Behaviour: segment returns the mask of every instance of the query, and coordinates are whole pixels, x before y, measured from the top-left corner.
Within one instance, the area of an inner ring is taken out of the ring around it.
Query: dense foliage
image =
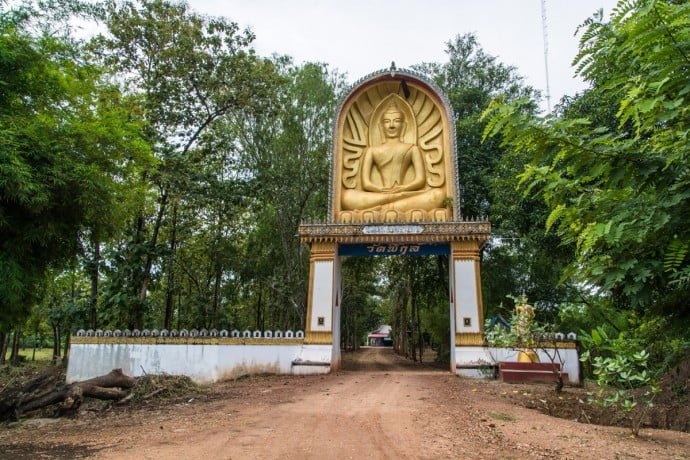
[[[544,225],[566,245],[574,246],[574,257],[563,277],[589,288],[613,313],[624,312],[624,324],[616,330],[640,341],[641,346],[656,347],[661,333],[669,340],[680,338],[681,344],[672,345],[655,357],[658,363],[669,351],[682,351],[682,342],[688,342],[690,271],[688,218],[690,211],[690,182],[688,156],[690,149],[690,6],[686,2],[644,1],[620,1],[607,21],[599,14],[585,23],[576,63],[579,74],[591,83],[591,89],[573,100],[565,101],[560,112],[546,117],[535,117],[525,113],[521,102],[507,104],[496,102],[488,110],[487,137],[501,137],[504,146],[527,159],[518,183],[525,195],[542,200],[549,212]]]
[[[130,179],[140,166],[148,162],[149,146],[143,139],[143,122],[135,102],[106,80],[103,69],[88,62],[78,44],[65,36],[44,29],[37,33],[30,31],[36,22],[45,19],[29,9],[3,12],[0,19],[0,190],[0,326],[24,321],[31,306],[42,298],[48,268],[60,265],[78,253],[85,234],[96,230],[106,232],[119,217],[119,203],[130,191]]]

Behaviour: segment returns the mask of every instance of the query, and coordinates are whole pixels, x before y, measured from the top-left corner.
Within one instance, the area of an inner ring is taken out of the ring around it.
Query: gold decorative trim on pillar
[[[316,344],[325,344],[329,345],[333,343],[332,332],[311,331],[307,331],[305,335],[304,343],[313,345]]]
[[[453,260],[472,260],[479,261],[479,255],[480,245],[484,242],[475,240],[468,240],[464,241],[451,241],[451,251]]]
[[[333,242],[313,242],[310,246],[310,262],[321,260],[334,260],[336,255],[337,245]]]
[[[484,346],[484,340],[483,333],[456,333],[455,338],[455,346]]]

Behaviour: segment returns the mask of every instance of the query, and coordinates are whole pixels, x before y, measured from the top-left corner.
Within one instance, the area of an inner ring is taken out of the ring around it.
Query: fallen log
[[[58,383],[59,373],[54,369],[38,377],[22,387],[7,390],[0,394],[0,421],[16,419],[25,413],[56,404],[60,404],[59,409],[61,413],[73,411],[79,408],[85,397],[106,400],[118,401],[128,396],[131,388],[135,385],[137,378],[125,375],[121,369],[114,369],[110,373],[87,380],[68,384],[62,384]]]

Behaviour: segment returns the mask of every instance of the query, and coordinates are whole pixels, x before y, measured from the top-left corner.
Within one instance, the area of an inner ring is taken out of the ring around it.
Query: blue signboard
[[[343,244],[339,245],[338,254],[344,256],[379,256],[402,255],[447,255],[450,251],[450,246],[448,243],[428,244],[402,243],[401,244],[395,243],[363,243],[361,244]]]

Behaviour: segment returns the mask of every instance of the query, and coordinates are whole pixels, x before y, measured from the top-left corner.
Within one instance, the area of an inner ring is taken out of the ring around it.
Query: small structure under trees
[[[381,346],[392,346],[391,329],[392,329],[390,325],[381,325],[375,330],[371,332],[367,335],[367,345],[380,347]]]

